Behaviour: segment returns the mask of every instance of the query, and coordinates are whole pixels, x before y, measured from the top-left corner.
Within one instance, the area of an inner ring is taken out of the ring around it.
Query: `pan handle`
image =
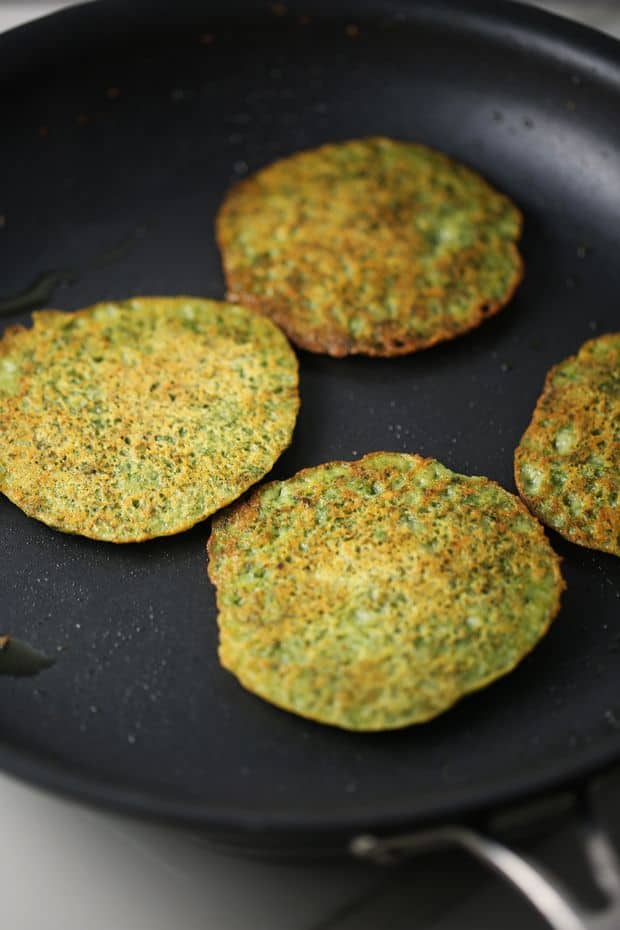
[[[605,897],[605,904],[597,910],[586,908],[556,876],[532,857],[515,851],[506,844],[477,829],[459,825],[443,826],[414,833],[387,837],[359,835],[351,840],[350,851],[355,857],[386,865],[421,852],[433,851],[449,847],[458,847],[466,851],[498,873],[520,891],[548,922],[554,930],[620,930],[620,863],[611,841],[603,828],[594,818],[588,798],[580,798],[579,815],[584,852],[591,869],[593,880]]]

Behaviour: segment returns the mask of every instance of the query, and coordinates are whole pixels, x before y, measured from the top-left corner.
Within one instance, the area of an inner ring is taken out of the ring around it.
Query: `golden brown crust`
[[[53,311],[35,312],[33,328],[11,327],[0,342],[0,490],[27,514],[62,531],[118,543],[134,542],[181,532],[230,502],[266,473],[290,441],[299,404],[296,358],[281,332],[266,319],[239,306],[192,297],[139,298],[119,303],[109,302],[69,314]]]
[[[529,508],[538,518],[572,542],[585,547],[620,555],[620,379],[620,333],[612,333],[587,341],[576,354],[550,368],[530,422],[515,452],[514,472],[517,489]]]
[[[377,451],[356,462],[334,462],[304,470],[285,482],[269,482],[215,518],[208,545],[210,578],[217,587],[220,660],[248,690],[283,708],[321,722],[355,730],[391,729],[429,720],[464,696],[510,671],[545,633],[559,609],[563,585],[558,558],[550,548],[543,529],[520,500],[487,479],[456,475],[432,459]]]
[[[451,331],[447,329],[439,329],[425,340],[417,339],[409,336],[402,330],[390,333],[387,326],[383,327],[381,334],[381,347],[369,346],[362,350],[357,348],[352,340],[336,335],[330,336],[299,330],[286,312],[269,301],[257,299],[255,295],[250,293],[235,293],[227,291],[227,300],[242,304],[265,314],[277,324],[294,344],[300,348],[318,354],[327,354],[336,358],[341,358],[351,354],[363,354],[373,357],[396,357],[429,348],[441,342],[450,341],[463,335],[463,331]],[[496,315],[512,298],[523,278],[524,266],[521,256],[515,248],[515,276],[503,300],[484,304],[479,306],[466,331],[477,329],[484,321]]]
[[[216,233],[228,286],[228,299],[253,307],[273,319],[298,347],[339,357],[357,352],[377,357],[407,354],[456,337],[476,327],[508,303],[523,277],[523,262],[516,246],[523,225],[520,211],[471,170],[440,153],[416,144],[376,138],[324,146],[277,161],[234,186],[227,194],[218,214]],[[358,167],[348,175],[347,153]]]

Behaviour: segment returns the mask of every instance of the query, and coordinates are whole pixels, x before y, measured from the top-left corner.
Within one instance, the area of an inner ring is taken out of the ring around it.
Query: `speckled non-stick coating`
[[[416,5],[401,0],[293,0],[282,17],[249,0],[208,4],[194,0],[106,0],[64,12],[1,38],[0,151],[1,202],[1,294],[18,294],[42,272],[74,270],[78,279],[40,302],[69,309],[139,293],[225,295],[212,228],[223,194],[233,181],[294,150],[375,133],[425,142],[471,165],[523,208],[526,276],[510,308],[469,335],[410,357],[337,359],[300,353],[301,410],[293,442],[271,476],[284,479],[304,467],[384,449],[435,457],[457,472],[487,475],[513,491],[512,458],[549,368],[595,334],[616,329],[620,271],[617,258],[620,77],[615,43],[530,9],[489,0],[454,0]],[[184,820],[247,848],[344,847],[353,832],[411,827],[524,796],[592,770],[620,754],[618,678],[620,564],[610,555],[579,548],[550,533],[567,583],[563,606],[548,636],[512,675],[494,686],[493,701],[482,691],[432,723],[388,734],[348,734],[288,715],[244,692],[218,662],[214,594],[204,568],[205,525],[170,539],[119,547],[55,533],[2,499],[0,505],[2,627],[59,659],[36,679],[0,679],[0,762],[6,769],[77,796],[146,814]],[[4,318],[7,325],[28,320],[26,308]]]

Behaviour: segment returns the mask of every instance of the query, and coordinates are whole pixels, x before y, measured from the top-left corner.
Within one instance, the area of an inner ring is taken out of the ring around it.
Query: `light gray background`
[[[299,867],[250,862],[218,855],[203,846],[201,838],[99,812],[57,799],[0,774],[0,927],[4,930],[499,930],[542,930],[544,923],[510,890],[460,854],[422,856],[407,865],[389,871],[345,863]],[[589,23],[620,38],[620,2],[613,0],[543,0],[538,5]],[[72,0],[0,0],[0,31],[76,2]],[[568,872],[580,869],[569,833],[558,833],[536,844],[536,852]],[[620,802],[607,807],[609,820],[620,822]],[[615,796],[620,801],[620,778]]]

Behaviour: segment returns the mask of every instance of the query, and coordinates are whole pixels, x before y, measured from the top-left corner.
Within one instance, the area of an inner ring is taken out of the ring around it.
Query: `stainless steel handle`
[[[579,818],[584,852],[591,869],[593,879],[605,898],[605,904],[598,910],[587,908],[545,867],[531,857],[517,852],[506,844],[478,830],[458,825],[440,827],[410,834],[387,837],[360,835],[351,840],[350,851],[355,857],[386,864],[425,851],[430,851],[448,847],[460,847],[501,875],[522,893],[547,921],[554,930],[620,930],[620,864],[616,853],[604,829],[594,819],[588,806],[582,806]]]

